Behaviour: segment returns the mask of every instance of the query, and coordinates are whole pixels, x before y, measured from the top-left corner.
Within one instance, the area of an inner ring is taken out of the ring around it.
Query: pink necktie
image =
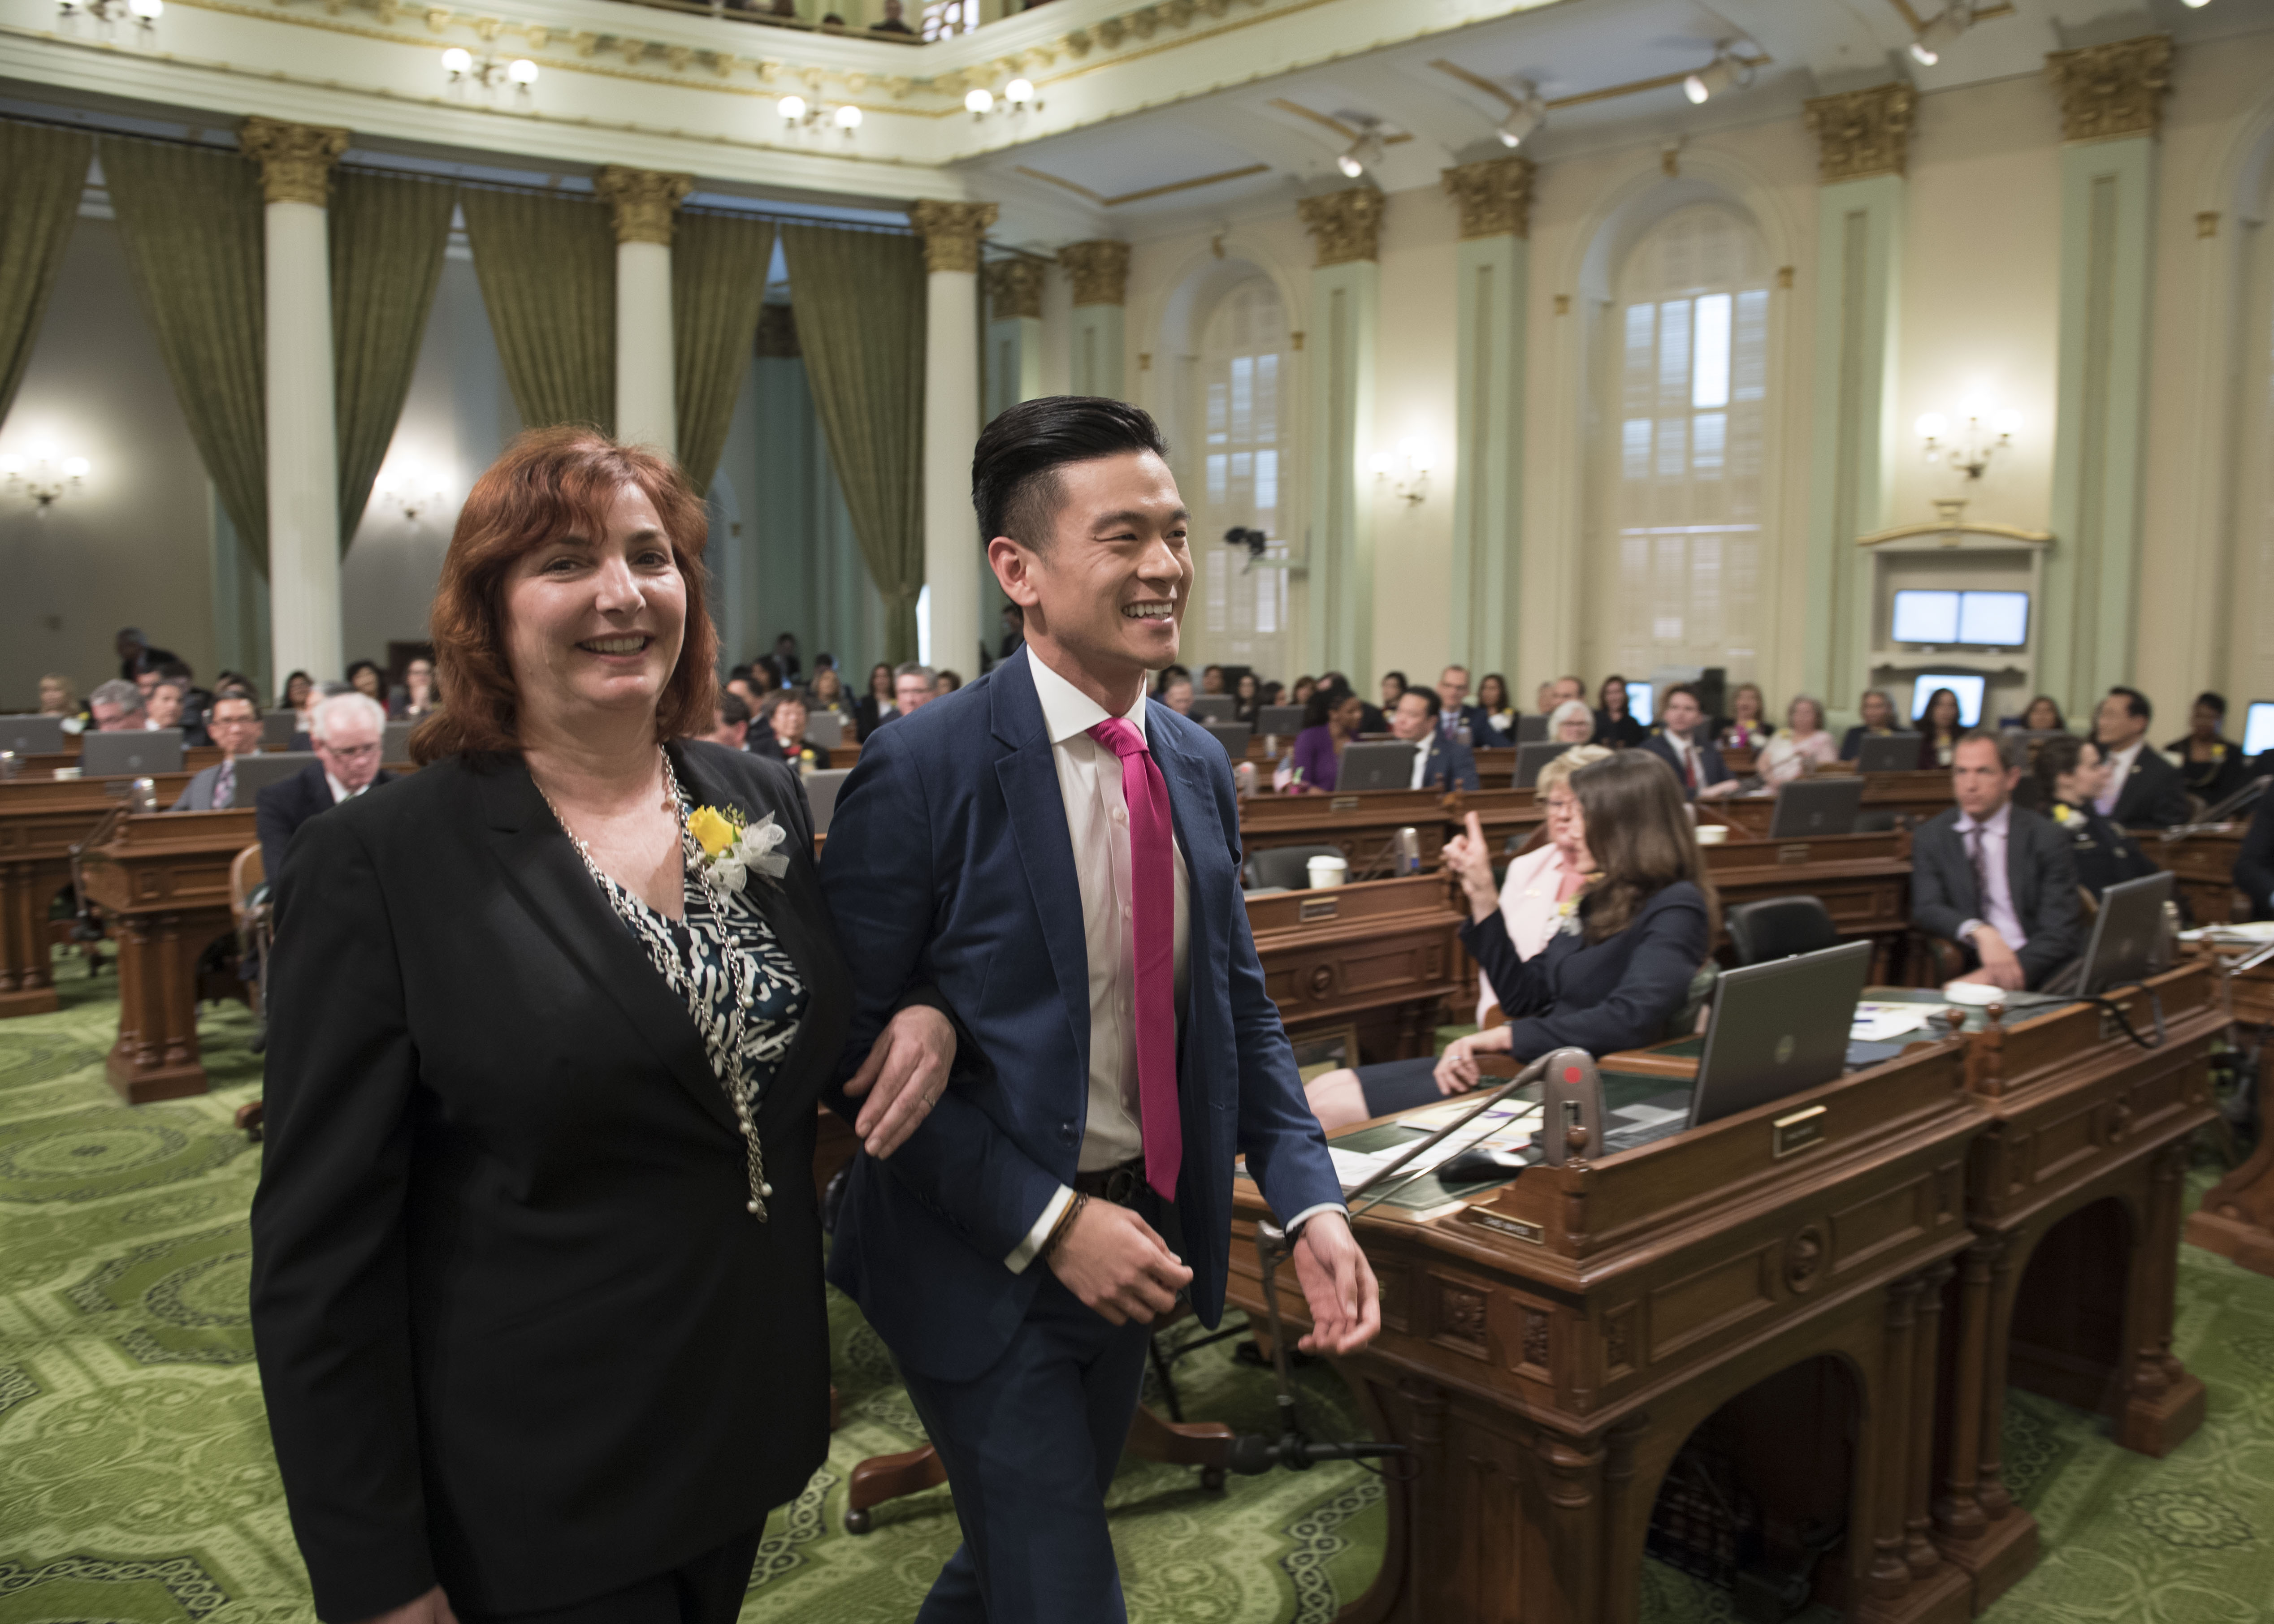
[[[1089,728],[1090,735],[1119,756],[1130,837],[1134,978],[1134,1022],[1146,1181],[1165,1200],[1173,1200],[1182,1157],[1175,1048],[1174,983],[1174,876],[1171,812],[1163,778],[1140,732],[1124,718],[1110,718]]]

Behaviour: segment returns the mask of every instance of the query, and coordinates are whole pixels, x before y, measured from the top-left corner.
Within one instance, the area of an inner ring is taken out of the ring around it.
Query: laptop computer
[[[1636,1147],[1831,1082],[1844,1074],[1855,1012],[1869,973],[1871,944],[1861,941],[1722,973],[1717,980],[1695,1086],[1685,1095],[1674,1091],[1624,1110],[1630,1122],[1605,1134],[1606,1154]]]
[[[1213,719],[1230,722],[1236,719],[1238,701],[1232,695],[1193,695],[1188,714],[1195,720]]]
[[[1781,786],[1777,793],[1769,831],[1771,840],[1851,834],[1860,811],[1864,785],[1860,777],[1795,780]]]
[[[2112,988],[2135,983],[2157,972],[2162,953],[2165,905],[2175,898],[2176,876],[2168,871],[2109,886],[2103,893],[2083,959],[2076,990],[2084,995],[2100,994]]]
[[[1407,790],[1412,785],[1415,744],[1402,740],[1380,742],[1353,742],[1345,747],[1337,775],[1335,787],[1336,793],[1367,791]]]
[[[182,771],[184,760],[183,732],[178,728],[111,733],[90,732],[83,735],[79,766],[83,778],[147,776]]]
[[[1551,741],[1524,742],[1518,746],[1513,776],[1513,786],[1517,788],[1534,788],[1541,770],[1572,747]]]
[[[408,720],[388,722],[383,728],[381,744],[381,760],[383,763],[403,763],[410,761],[410,736],[418,723]]]
[[[262,747],[264,750],[290,750],[295,733],[300,728],[297,712],[289,710],[279,710],[267,712],[262,717]]]
[[[809,710],[804,736],[805,741],[832,750],[842,746],[845,741],[845,718],[841,712],[827,710]]]
[[[260,790],[298,775],[305,768],[319,760],[312,752],[277,752],[237,758],[234,775],[233,804],[239,808],[252,806]]]
[[[1250,724],[1208,719],[1203,723],[1208,732],[1224,746],[1231,761],[1236,764],[1246,760],[1254,730]]]
[[[1916,732],[1898,732],[1885,735],[1867,735],[1860,741],[1857,764],[1858,773],[1866,773],[1917,770],[1922,735]]]
[[[1289,737],[1302,731],[1305,707],[1291,705],[1276,705],[1261,707],[1255,726],[1256,731],[1267,735]]]
[[[1535,714],[1525,714],[1517,718],[1516,743],[1519,745],[1548,741],[1549,717]]]
[[[843,783],[850,774],[851,769],[822,769],[805,776],[803,782],[817,835],[825,835],[828,831],[837,798]]]
[[[33,714],[0,716],[0,749],[22,755],[61,753],[64,748],[62,717]]]

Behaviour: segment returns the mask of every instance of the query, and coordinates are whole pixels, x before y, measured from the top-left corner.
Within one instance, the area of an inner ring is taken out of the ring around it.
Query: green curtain
[[[716,214],[681,214],[676,221],[672,246],[672,283],[678,459],[695,491],[707,491],[727,435],[741,383],[750,362],[773,243],[773,226],[766,222]]]
[[[926,272],[922,244],[914,236],[787,225],[782,229],[796,328],[815,401],[861,549],[886,605],[885,658],[896,664],[916,657],[915,604],[924,583],[922,502],[924,353],[926,339]]]
[[[83,133],[13,123],[0,123],[0,421],[4,421],[23,376],[77,216],[93,147],[92,138]]]
[[[264,350],[264,206],[258,168],[233,148],[204,148],[105,137],[99,142],[102,171],[138,296],[153,328],[193,442],[234,525],[265,574],[267,553]]]
[[[478,277],[507,380],[524,426],[588,423],[612,432],[614,399],[615,247],[608,209],[596,199],[498,192],[470,187],[460,194]]]
[[[445,257],[456,192],[450,184],[352,171],[335,176],[328,221],[335,383],[340,546],[344,553],[359,521],[403,410]]]

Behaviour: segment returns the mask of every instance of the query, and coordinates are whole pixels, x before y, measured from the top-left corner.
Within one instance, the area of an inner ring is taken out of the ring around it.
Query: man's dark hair
[[[2198,695],[2194,703],[2197,706],[2207,708],[2222,718],[2227,714],[2227,703],[2223,695],[2214,691],[2205,691]]]
[[[2017,730],[1999,730],[1978,726],[1961,732],[1953,747],[1954,763],[1957,748],[1973,742],[1989,743],[1997,751],[2001,771],[2028,770],[2029,764],[2027,741]]]
[[[2152,706],[2145,695],[2136,689],[2128,687],[2116,686],[2109,689],[2109,696],[2124,698],[2129,715],[2143,722],[2152,722]]]
[[[1140,408],[1107,398],[1065,395],[1043,397],[1010,406],[990,422],[976,442],[972,466],[973,500],[983,545],[1002,535],[1033,548],[1047,544],[1065,494],[1056,470],[1064,465],[1136,452],[1150,452],[1166,460],[1169,450],[1154,419]]]
[[[158,662],[155,667],[162,679],[177,680],[186,685],[193,680],[193,672],[187,664],[177,658]]]
[[[1442,708],[1441,697],[1432,687],[1407,687],[1401,695],[1397,703],[1402,705],[1406,697],[1418,697],[1425,702],[1428,713],[1434,718],[1442,714]]]
[[[750,718],[750,710],[739,695],[721,689],[719,695],[718,705],[719,721],[722,726],[728,726],[749,722]]]
[[[1698,689],[1689,683],[1677,683],[1668,688],[1664,694],[1658,698],[1658,708],[1661,715],[1668,703],[1678,695],[1686,695],[1698,705],[1702,712],[1705,708]]]
[[[223,684],[216,693],[208,711],[209,715],[217,711],[219,705],[224,702],[241,701],[250,704],[256,720],[262,715],[260,702],[255,691],[247,686],[234,682]]]

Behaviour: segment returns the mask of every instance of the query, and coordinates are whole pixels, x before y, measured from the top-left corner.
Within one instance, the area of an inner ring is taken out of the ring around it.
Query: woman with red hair
[[[265,1161],[253,1212],[252,1318],[272,1433],[319,1616],[327,1621],[727,1624],[737,1615],[766,1513],[800,1492],[826,1449],[827,1357],[818,1216],[810,1182],[817,1101],[834,1080],[850,1005],[799,780],[782,763],[688,739],[710,725],[716,643],[704,603],[704,508],[667,460],[581,429],[524,433],[475,486],[456,524],[432,614],[440,706],[413,738],[418,772],[306,822],[276,876]],[[934,1009],[908,1007],[846,1091],[870,1094],[860,1123],[872,1153],[888,1154],[945,1084],[945,1020]]]

